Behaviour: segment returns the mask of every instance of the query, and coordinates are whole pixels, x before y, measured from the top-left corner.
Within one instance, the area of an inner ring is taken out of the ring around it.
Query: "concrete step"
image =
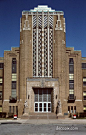
[[[29,119],[57,119],[57,117],[55,113],[30,113],[29,115]]]

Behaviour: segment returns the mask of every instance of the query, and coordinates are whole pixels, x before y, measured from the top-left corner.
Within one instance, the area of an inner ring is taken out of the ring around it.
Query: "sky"
[[[22,11],[24,10],[28,10],[33,9],[39,5],[47,5],[53,9],[54,9],[57,11],[62,11],[64,12],[64,16],[66,20],[66,46],[69,47],[74,47],[75,50],[81,50],[82,54],[82,57],[86,57],[86,0],[0,0],[0,57],[3,57],[4,55],[4,50],[11,50],[11,47],[19,47],[20,39],[20,19],[22,16]]]

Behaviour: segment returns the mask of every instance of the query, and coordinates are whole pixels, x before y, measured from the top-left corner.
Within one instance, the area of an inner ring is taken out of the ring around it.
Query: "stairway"
[[[55,113],[30,113],[29,115],[29,119],[57,119],[57,117]]]

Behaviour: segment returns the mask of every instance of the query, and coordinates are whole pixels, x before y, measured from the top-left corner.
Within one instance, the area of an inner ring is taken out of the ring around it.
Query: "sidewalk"
[[[10,124],[35,124],[35,125],[39,124],[37,125],[42,124],[86,124],[86,119],[22,119],[18,118],[17,120],[12,119],[14,120],[0,120],[0,124],[7,124],[5,123]]]

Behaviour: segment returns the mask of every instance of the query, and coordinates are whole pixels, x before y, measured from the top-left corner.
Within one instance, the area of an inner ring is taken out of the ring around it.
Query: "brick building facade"
[[[86,111],[86,58],[82,58],[81,51],[75,51],[74,48],[70,48],[66,47],[66,41],[65,36],[65,32],[66,34],[64,13],[61,11],[56,11],[51,9],[46,6],[39,6],[33,10],[27,11],[22,11],[22,17],[20,21],[20,47],[12,47],[11,51],[4,51],[4,57],[0,59],[0,111],[7,112],[7,113],[12,112],[20,117],[26,112],[28,114],[34,112],[38,112],[36,113],[43,112],[41,113],[50,112],[56,112],[62,114],[63,116],[69,114],[69,113],[84,112]]]

